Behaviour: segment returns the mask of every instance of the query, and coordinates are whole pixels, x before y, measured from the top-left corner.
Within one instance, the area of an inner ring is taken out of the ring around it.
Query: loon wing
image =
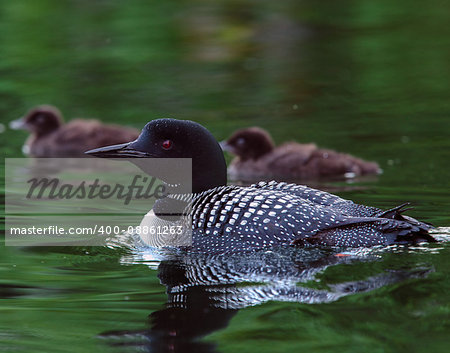
[[[340,246],[360,247],[365,246],[414,243],[418,243],[424,241],[433,242],[437,241],[427,232],[433,227],[410,217],[400,215],[401,219],[377,217],[353,217],[339,222],[339,224],[331,227],[319,230],[313,236],[298,238],[291,243],[297,245],[309,245]]]
[[[383,210],[373,207],[357,204],[350,200],[344,199],[336,195],[331,194],[327,192],[311,188],[303,185],[291,184],[280,182],[270,181],[272,182],[261,182],[250,186],[259,189],[279,191],[289,194],[308,201],[318,205],[331,207],[335,210],[347,216],[358,217],[373,217],[383,213]]]

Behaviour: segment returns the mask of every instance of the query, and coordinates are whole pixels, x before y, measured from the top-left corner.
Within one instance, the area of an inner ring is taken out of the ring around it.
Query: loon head
[[[134,163],[147,173],[169,183],[173,183],[177,176],[168,174],[152,166],[150,158],[192,158],[192,192],[201,192],[219,186],[226,185],[227,178],[226,163],[221,149],[218,143],[210,132],[198,123],[192,121],[172,119],[156,119],[146,124],[138,138],[133,142],[99,148],[84,152],[89,155],[106,158],[141,158]]]
[[[24,117],[10,122],[9,126],[13,129],[24,129],[29,131],[37,136],[42,136],[54,131],[60,127],[63,123],[62,113],[56,107],[49,105],[42,105],[32,108]]]
[[[263,155],[272,151],[275,146],[269,133],[264,129],[257,127],[249,127],[251,128],[240,129],[236,131],[225,141],[220,144],[223,149],[234,154],[244,161],[250,159],[257,159]]]

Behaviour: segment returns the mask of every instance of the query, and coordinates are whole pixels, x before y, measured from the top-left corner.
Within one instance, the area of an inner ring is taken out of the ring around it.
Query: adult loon
[[[235,251],[244,251],[281,245],[313,246],[311,245],[358,247],[427,241],[435,241],[428,233],[431,226],[402,214],[404,205],[385,211],[377,208],[360,205],[332,194],[300,185],[274,182],[261,182],[248,187],[234,186],[227,186],[227,171],[223,153],[217,141],[207,129],[195,122],[171,119],[158,119],[150,122],[145,126],[137,140],[128,143],[91,150],[85,153],[93,156],[109,158],[192,158],[192,248],[196,250],[217,253]],[[141,169],[156,177],[161,173],[156,169],[152,170],[152,161],[139,159]]]
[[[263,129],[256,126],[235,131],[227,140],[220,143],[223,149],[236,155],[228,168],[228,172],[231,178],[241,180],[252,180],[264,178],[275,178],[279,180],[293,180],[338,177],[352,177],[370,174],[377,174],[382,172],[377,163],[366,161],[348,154],[342,153],[333,150],[318,148],[314,143],[302,144],[294,142],[288,142],[276,147],[269,133]]]
[[[96,120],[75,119],[64,125],[62,114],[56,107],[49,105],[42,105],[32,108],[23,118],[12,121],[9,126],[13,129],[22,129],[29,130],[31,134],[25,143],[23,149],[24,153],[33,157],[83,157],[86,150],[110,144],[122,143],[135,139],[139,136],[139,131],[132,128],[103,124]]]

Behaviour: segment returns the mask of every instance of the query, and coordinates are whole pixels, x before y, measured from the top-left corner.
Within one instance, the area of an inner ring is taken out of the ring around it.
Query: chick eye
[[[45,116],[42,114],[38,114],[40,115],[37,115],[34,119],[35,122],[39,124],[43,123],[45,120]]]
[[[238,138],[236,142],[237,145],[239,146],[243,146],[245,143],[245,139],[243,138]]]
[[[171,140],[166,140],[162,142],[162,147],[166,150],[167,150],[171,149],[173,144]]]

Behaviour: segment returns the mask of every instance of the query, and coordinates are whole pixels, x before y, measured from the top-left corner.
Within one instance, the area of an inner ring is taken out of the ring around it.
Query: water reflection
[[[165,286],[168,297],[165,306],[149,315],[149,329],[144,331],[115,331],[105,332],[100,335],[110,345],[139,347],[142,351],[199,352],[216,352],[216,346],[212,343],[199,340],[205,336],[226,327],[239,310],[271,301],[289,302],[310,304],[329,303],[351,294],[367,292],[394,283],[408,279],[425,277],[433,270],[429,268],[418,268],[407,270],[388,271],[359,280],[352,280],[335,283],[321,283],[317,276],[331,266],[357,264],[362,261],[374,261],[379,258],[374,255],[367,255],[366,249],[354,254],[333,252],[316,249],[300,249],[284,248],[271,251],[263,251],[243,256],[210,256],[198,254],[164,254],[165,260],[161,261],[157,267],[159,281]],[[156,265],[154,254],[147,253],[130,258],[124,262],[147,263],[151,267]]]

